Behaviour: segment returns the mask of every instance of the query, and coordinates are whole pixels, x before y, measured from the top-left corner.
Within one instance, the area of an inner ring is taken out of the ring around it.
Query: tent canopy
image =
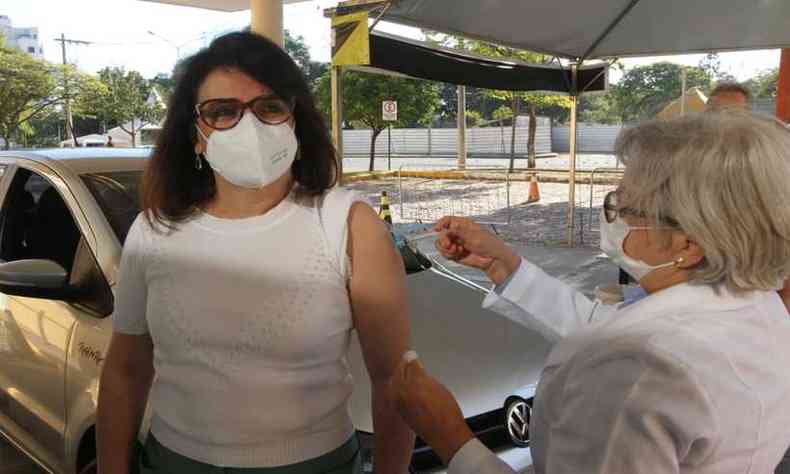
[[[384,14],[385,20],[441,32],[454,34],[523,49],[551,54],[575,60],[601,58],[734,50],[777,48],[790,46],[790,0],[763,0],[748,2],[737,0],[535,0],[524,1],[504,0],[396,0]]]
[[[231,12],[246,10],[251,9],[251,0],[141,0],[156,3],[163,3],[175,5],[184,6]],[[310,0],[282,0],[282,4],[287,4],[304,2]]]
[[[556,65],[537,65],[514,61],[497,60],[454,50],[438,47],[421,42],[374,31],[370,36],[371,68],[398,73],[409,77],[498,90],[535,91],[563,93],[571,93],[571,74],[569,69]],[[578,90],[603,91],[607,89],[607,64],[600,63],[581,68],[578,72]],[[360,69],[370,71],[369,67]]]

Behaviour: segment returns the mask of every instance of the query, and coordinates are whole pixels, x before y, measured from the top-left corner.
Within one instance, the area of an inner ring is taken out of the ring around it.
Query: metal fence
[[[525,183],[512,183],[511,172],[505,167],[467,167],[462,171],[453,167],[437,165],[420,166],[420,171],[429,171],[436,176],[426,177],[404,177],[404,166],[398,171],[397,180],[398,190],[395,205],[397,218],[404,223],[432,223],[447,215],[452,215],[472,218],[482,224],[499,225],[507,225],[511,223],[513,202],[526,192]],[[442,177],[454,172],[463,173],[463,179]],[[408,171],[415,171],[415,167],[409,166]]]
[[[600,241],[600,213],[605,195],[611,191],[615,190],[624,173],[623,168],[595,168],[590,174],[586,182],[577,183],[577,192],[575,220],[575,246],[598,246]]]
[[[577,126],[577,152],[582,153],[612,153],[614,149],[614,144],[618,135],[623,130],[623,125],[581,124]],[[569,153],[569,138],[570,134],[569,127],[565,126],[554,126],[551,133],[552,148],[555,153]]]

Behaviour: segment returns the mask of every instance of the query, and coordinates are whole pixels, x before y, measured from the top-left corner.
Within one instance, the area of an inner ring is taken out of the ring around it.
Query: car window
[[[131,225],[140,211],[139,200],[139,190],[142,177],[142,171],[124,171],[120,172],[95,173],[82,175],[83,181],[97,202],[111,226],[119,241],[123,245]]]
[[[67,205],[57,189],[44,177],[32,171],[20,168],[15,175],[3,204],[2,217],[2,238],[0,242],[0,256],[4,262],[25,259],[47,259],[59,263],[67,272],[71,272],[76,252],[81,236],[79,229]]]
[[[142,176],[142,171],[127,171],[123,172],[94,173],[83,175],[82,179],[98,203],[122,245],[124,244],[129,229],[140,211],[138,195]],[[431,261],[412,244],[408,241],[408,237],[403,233],[396,230],[392,232],[392,237],[402,257],[407,274],[422,272],[432,266]]]

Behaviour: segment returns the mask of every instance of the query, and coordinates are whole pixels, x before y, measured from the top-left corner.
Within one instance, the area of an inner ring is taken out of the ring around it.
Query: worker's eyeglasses
[[[245,111],[249,108],[261,122],[271,125],[279,125],[289,120],[292,116],[295,104],[293,99],[287,101],[272,95],[262,95],[246,103],[234,98],[224,98],[208,100],[196,105],[195,109],[198,116],[205,125],[216,130],[227,130],[236,126],[243,116]]]
[[[628,215],[645,218],[648,217],[646,213],[629,208],[619,206],[618,191],[612,191],[605,195],[603,206],[603,212],[607,223],[614,223],[618,216]],[[660,228],[673,228],[679,224],[673,219],[668,217],[661,217],[660,221],[670,225],[670,227],[657,227]],[[652,227],[644,227],[647,228],[654,228]]]

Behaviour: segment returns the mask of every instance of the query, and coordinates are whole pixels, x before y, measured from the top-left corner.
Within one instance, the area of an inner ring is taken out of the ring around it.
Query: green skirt
[[[144,446],[140,448],[135,460],[140,474],[360,474],[362,470],[362,462],[359,450],[359,444],[356,434],[342,446],[320,457],[295,464],[275,467],[253,468],[219,467],[193,460],[174,452],[162,445],[149,433]]]

